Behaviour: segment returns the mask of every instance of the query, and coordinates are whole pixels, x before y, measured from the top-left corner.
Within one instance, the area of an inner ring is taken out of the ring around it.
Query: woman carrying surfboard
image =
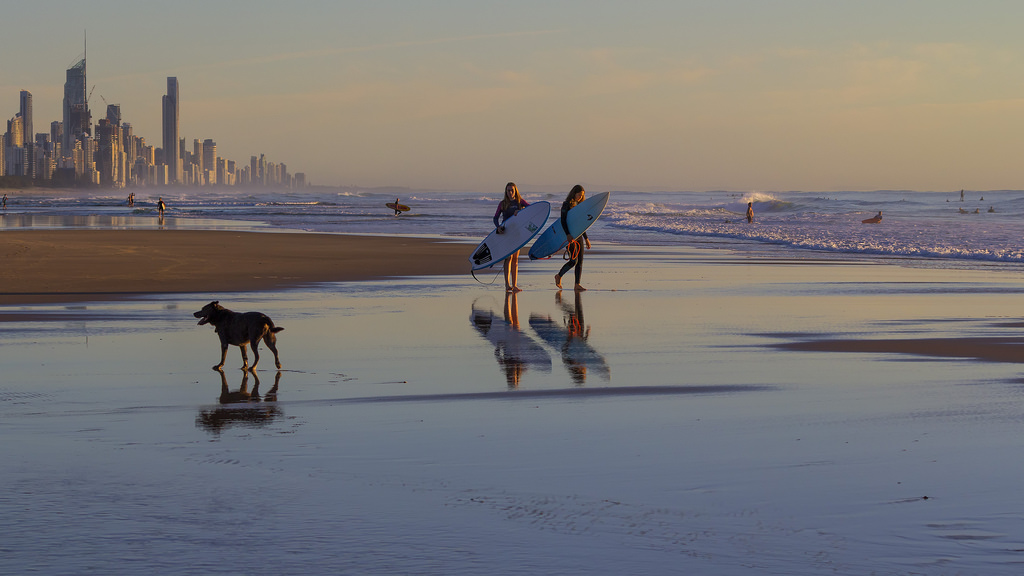
[[[572,238],[567,220],[567,215],[570,210],[585,199],[585,189],[580,185],[575,185],[562,203],[560,221],[567,237],[571,238],[566,250],[568,261],[555,276],[555,284],[561,290],[561,277],[572,268],[575,268],[575,291],[580,292],[586,290],[580,283],[582,272],[582,263],[584,250],[579,238]],[[586,249],[590,249],[591,245],[586,233],[585,231],[581,236],[586,245]]]
[[[522,199],[514,182],[507,182],[504,196],[493,217],[494,224],[499,234],[505,232],[502,223],[510,219],[521,209],[530,205]],[[503,267],[506,291],[514,293],[521,291],[517,284],[519,251],[517,250],[504,260]]]

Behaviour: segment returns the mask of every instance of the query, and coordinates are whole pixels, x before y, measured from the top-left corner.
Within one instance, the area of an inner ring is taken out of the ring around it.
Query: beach
[[[0,235],[0,253],[4,262],[0,270],[0,305],[33,302],[61,302],[117,298],[134,294],[241,291],[291,287],[312,282],[344,281],[415,275],[464,273],[467,259],[464,248],[451,242],[405,238],[359,236],[335,234],[265,233],[247,231],[59,229],[55,230],[7,231]]]
[[[555,290],[552,276],[562,261],[520,261],[520,295],[505,296],[499,269],[468,275],[470,244],[423,239],[216,231],[176,236],[157,230],[151,235],[93,231],[0,233],[5,253],[26,245],[34,256],[7,271],[0,315],[0,426],[3,434],[0,511],[9,530],[0,545],[0,569],[8,573],[414,574],[1016,574],[1022,558],[1020,440],[1024,426],[1018,305],[1024,274],[997,269],[949,270],[831,259],[753,257],[742,250],[599,244],[587,255],[583,294]],[[210,299],[237,311],[260,310],[286,329],[278,335],[283,371],[264,359],[256,373],[242,372],[239,351],[232,346],[224,372],[209,369],[220,358],[216,335],[191,315]],[[74,273],[83,284],[48,285],[34,269],[64,266],[73,254],[104,274]],[[128,285],[126,263],[164,279]],[[156,250],[160,259],[117,249],[128,244]],[[363,268],[364,258],[393,265]],[[295,261],[303,253],[325,265]]]

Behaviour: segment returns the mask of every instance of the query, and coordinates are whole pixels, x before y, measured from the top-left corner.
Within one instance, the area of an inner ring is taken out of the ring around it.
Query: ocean
[[[855,192],[656,192],[612,191],[611,202],[590,235],[593,242],[646,246],[693,246],[739,250],[755,256],[869,260],[900,260],[901,264],[933,268],[1024,267],[1024,191],[968,191],[961,197],[959,190],[943,192],[889,191]],[[301,190],[168,188],[163,190],[137,189],[135,207],[126,206],[127,190],[9,192],[8,208],[0,220],[0,229],[64,227],[137,228],[165,227],[430,236],[471,240],[484,237],[492,228],[492,216],[503,189],[497,185],[494,191],[480,192],[393,188],[315,187]],[[554,221],[564,194],[534,193],[522,190],[527,202],[550,201]],[[157,223],[155,204],[161,194],[169,208],[164,224]],[[412,210],[396,217],[384,204],[397,198]],[[747,225],[744,216],[747,202],[753,202],[756,222]],[[881,210],[884,219],[878,224],[861,224]]]

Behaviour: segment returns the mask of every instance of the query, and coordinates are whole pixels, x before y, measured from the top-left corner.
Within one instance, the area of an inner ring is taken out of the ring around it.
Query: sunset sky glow
[[[1024,4],[992,1],[961,2],[679,1],[431,2],[233,2],[184,0],[170,4],[105,0],[95,2],[21,2],[3,7],[5,60],[0,68],[0,116],[5,121],[17,114],[20,89],[33,92],[36,133],[59,119],[65,69],[81,56],[83,33],[88,32],[88,77],[95,118],[105,102],[121,104],[123,119],[151,144],[160,142],[160,104],[168,75],[180,80],[181,137],[216,140],[220,156],[244,162],[262,152],[318,184],[491,190],[512,179],[528,187],[563,189],[579,181],[595,189],[670,190],[1024,189],[1024,39],[1017,28],[1024,19]]]

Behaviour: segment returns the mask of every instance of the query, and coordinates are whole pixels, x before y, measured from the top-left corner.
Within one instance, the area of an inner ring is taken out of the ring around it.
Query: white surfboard
[[[489,267],[501,262],[506,258],[519,250],[541,231],[550,213],[550,203],[543,201],[539,201],[524,208],[507,220],[502,223],[504,231],[500,234],[496,228],[476,247],[469,258],[473,270]]]
[[[572,238],[577,238],[585,232],[600,216],[608,202],[610,193],[602,192],[586,199],[568,211],[566,218]],[[555,222],[539,236],[529,251],[530,259],[546,258],[566,247],[569,241],[562,226],[560,212]]]

